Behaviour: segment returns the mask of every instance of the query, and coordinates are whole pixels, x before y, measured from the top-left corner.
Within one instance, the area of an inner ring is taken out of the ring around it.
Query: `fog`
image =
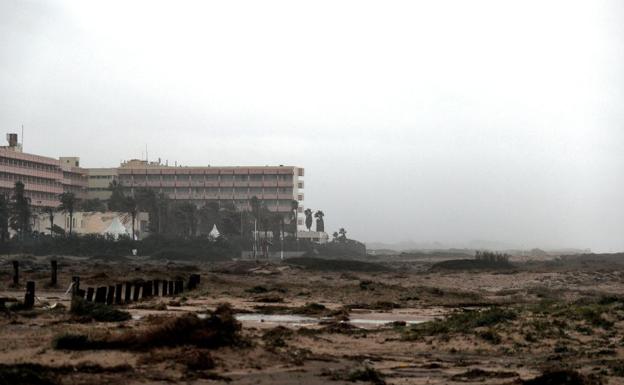
[[[116,166],[121,160],[144,157],[146,144],[150,159],[160,158],[186,165],[296,165],[306,168],[304,206],[325,211],[327,229],[346,228],[350,237],[369,242],[438,242],[455,246],[482,239],[516,247],[575,247],[603,251],[624,250],[624,3],[620,1],[355,1],[196,1],[43,1],[3,0],[0,4],[0,127],[4,133],[25,129],[25,152],[55,156],[80,156],[84,167]]]

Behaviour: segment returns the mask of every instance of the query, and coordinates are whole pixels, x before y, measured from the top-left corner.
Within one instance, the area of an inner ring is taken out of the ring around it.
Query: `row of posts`
[[[105,303],[110,305],[117,304],[128,303],[157,296],[172,296],[180,294],[184,291],[184,282],[182,279],[170,280],[155,280],[127,282],[125,284],[119,283],[114,285],[97,287],[98,288],[88,287],[86,291],[80,288],[80,279],[77,275],[71,278],[73,283],[72,291],[72,295],[83,298],[90,302]],[[34,306],[35,294],[35,281],[27,281],[24,305],[29,308]],[[51,260],[51,277],[50,286],[57,286],[57,277],[58,265],[56,260]],[[187,286],[188,290],[192,290],[196,289],[200,282],[200,274],[191,274]],[[14,271],[13,284],[15,287],[19,286],[19,261],[12,261]]]
[[[112,304],[125,304],[138,301],[140,299],[146,299],[159,296],[173,296],[178,295],[184,291],[184,282],[182,279],[170,280],[161,280],[157,279],[153,280],[118,283],[114,285],[95,287],[89,287],[85,290],[80,288],[80,281],[79,277],[72,277],[73,284],[72,291],[74,297],[82,298],[89,302]],[[198,277],[200,275],[191,275]]]
[[[51,273],[50,286],[55,287],[58,281],[57,280],[58,264],[56,260],[51,260]],[[18,288],[19,284],[19,262],[15,260],[12,261],[13,269],[13,286]]]

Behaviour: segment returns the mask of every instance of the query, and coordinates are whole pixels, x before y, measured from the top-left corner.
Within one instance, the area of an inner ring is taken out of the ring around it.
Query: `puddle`
[[[280,315],[258,314],[235,314],[236,319],[242,322],[260,322],[280,324],[288,324],[292,326],[305,325],[318,324],[322,319],[316,318],[297,315]]]
[[[368,325],[373,326],[381,326],[393,323],[394,322],[404,322],[408,325],[413,325],[423,323],[428,321],[426,320],[400,320],[394,319],[390,320],[386,319],[356,319],[351,319],[347,322],[356,326],[364,326]]]
[[[319,324],[322,321],[330,320],[327,318],[318,318],[295,315],[280,315],[258,314],[236,314],[236,319],[242,322],[253,322],[295,326],[299,326]],[[358,318],[353,318],[346,322],[358,327],[379,327],[390,324],[397,321],[402,321],[409,325],[421,323],[428,321],[428,319],[401,319],[401,317],[393,316],[386,318],[380,318],[380,314],[371,313],[369,318],[362,314],[358,314]]]
[[[438,317],[440,314],[408,311],[398,312],[354,312],[351,319],[346,322],[355,326],[365,328],[375,328],[382,327],[397,322],[405,322],[406,325],[413,325],[426,322]],[[324,321],[331,320],[331,318],[321,318],[299,315],[287,314],[289,315],[277,314],[245,313],[239,313],[234,315],[238,321],[246,323],[268,325],[279,325],[295,327],[317,325]],[[148,313],[154,313],[148,311],[132,314],[132,320],[140,320]],[[205,313],[196,313],[199,318],[204,319],[209,315]]]

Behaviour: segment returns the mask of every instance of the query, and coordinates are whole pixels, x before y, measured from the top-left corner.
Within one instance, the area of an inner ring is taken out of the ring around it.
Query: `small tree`
[[[292,200],[291,203],[291,214],[292,212],[291,218],[291,222],[293,225],[293,233],[295,236],[295,238],[297,238],[298,218],[297,219],[298,215],[299,202],[296,200]]]
[[[304,212],[306,218],[305,221],[306,228],[310,231],[312,226],[313,221],[312,216],[312,210],[308,208]]]
[[[337,237],[340,242],[346,242],[347,238],[346,233],[347,235],[347,231],[343,228],[340,228],[338,232],[338,237]]]
[[[108,207],[110,211],[125,212],[127,203],[125,197],[123,190],[123,185],[119,183],[114,179],[109,185],[109,189],[111,192],[111,196],[108,202]]]
[[[81,211],[92,212],[102,212],[106,211],[106,206],[103,201],[97,198],[95,198],[91,199],[83,200],[80,204],[80,209]]]
[[[60,203],[59,210],[68,214],[70,219],[69,228],[69,235],[71,236],[73,232],[73,217],[75,209],[78,204],[78,199],[76,198],[74,193],[69,192],[65,192],[60,195]]]
[[[135,240],[136,238],[135,224],[138,210],[137,206],[137,202],[133,197],[129,196],[124,198],[124,211],[131,215],[131,219],[132,223],[131,222],[132,230],[132,239]]]
[[[30,198],[25,196],[25,185],[20,181],[16,181],[14,189],[14,194],[11,199],[10,206],[10,227],[17,232],[20,239],[24,239],[26,234],[30,233],[30,221],[31,215]]]
[[[53,228],[54,230],[54,216],[56,211],[55,208],[51,207],[46,207],[43,209],[43,213],[48,217],[50,224],[50,234],[52,237],[54,233]]]
[[[316,217],[316,231],[319,232],[324,232],[324,215],[323,211],[319,210],[314,214],[315,219]]]

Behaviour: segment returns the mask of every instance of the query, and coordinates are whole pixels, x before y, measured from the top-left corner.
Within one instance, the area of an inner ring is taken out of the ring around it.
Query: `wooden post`
[[[12,262],[14,272],[13,277],[13,286],[17,287],[18,285],[19,287],[19,262],[15,260]]]
[[[51,281],[50,285],[52,286],[56,286],[57,284],[57,266],[58,268],[57,261],[55,260],[51,260]]]
[[[35,296],[35,282],[33,281],[28,281],[27,283],[25,296],[24,303],[25,308],[29,309],[33,307],[34,306]]]
[[[169,295],[173,295],[175,294],[174,291],[174,283],[176,283],[172,280],[168,282],[169,289],[168,291]]]
[[[142,283],[140,282],[135,282],[134,287],[133,296],[132,298],[135,302],[139,300],[139,296],[142,285]]]
[[[168,293],[168,282],[167,280],[163,280],[162,285],[162,291],[161,295],[163,296],[166,296]]]
[[[112,305],[114,301],[115,290],[115,286],[108,286],[108,290],[106,300],[106,304],[108,305]]]
[[[106,301],[106,292],[107,288],[105,286],[103,287],[98,287],[96,291],[95,298],[95,302],[98,303],[105,303]]]
[[[177,292],[176,294],[182,293],[184,290],[184,281],[182,279],[178,279],[176,282],[176,286],[178,286]]]
[[[153,281],[149,280],[145,282],[143,288],[143,298],[150,298],[152,295],[152,282]]]
[[[115,285],[115,304],[119,305],[122,304],[122,285],[123,284],[119,283]]]
[[[153,281],[153,295],[157,297],[159,294],[160,280],[156,279],[154,280]]]
[[[88,287],[86,296],[86,300],[89,302],[92,302],[93,300],[94,292],[94,288],[92,287]]]
[[[193,290],[197,288],[197,287],[200,282],[200,276],[197,274],[191,274],[189,278],[188,286],[187,286],[189,290]]]
[[[124,297],[125,303],[130,303],[131,299],[132,282],[126,282],[125,285],[125,290]]]
[[[78,276],[72,276],[72,282],[74,283],[72,289],[72,295],[75,295],[80,288],[80,277]]]

